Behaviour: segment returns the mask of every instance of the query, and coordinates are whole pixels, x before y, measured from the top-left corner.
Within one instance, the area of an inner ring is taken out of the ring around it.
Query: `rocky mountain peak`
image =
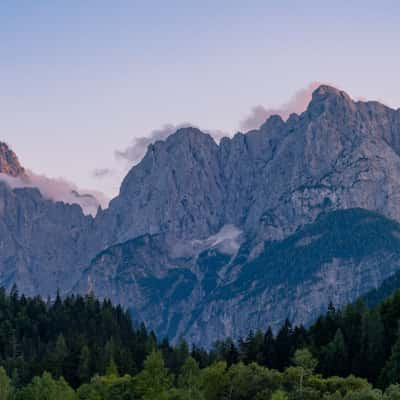
[[[280,115],[271,115],[260,128],[261,131],[271,130],[282,129],[285,124],[285,123]]]
[[[356,105],[351,98],[347,93],[336,88],[328,85],[321,85],[313,92],[311,102],[310,102],[307,110],[313,118],[325,111],[329,111],[331,113],[336,113],[345,110],[352,111],[356,111]]]
[[[376,231],[381,225],[371,224],[377,217],[369,213],[365,217],[353,209],[363,208],[400,222],[400,112],[374,102],[355,102],[346,93],[324,84],[316,90],[307,110],[299,115],[293,113],[286,122],[279,116],[271,116],[259,129],[225,138],[218,145],[210,135],[192,127],[181,128],[164,140],[150,145],[144,159],[132,168],[122,183],[120,194],[95,219],[85,218],[78,208],[48,201],[30,189],[7,190],[0,186],[0,285],[10,287],[15,281],[25,293],[40,293],[46,296],[58,286],[64,293],[92,291],[128,308],[136,320],[143,320],[160,335],[176,339],[183,335],[193,342],[209,345],[221,336],[240,337],[248,328],[264,328],[271,324],[280,325],[287,316],[298,322],[308,322],[320,312],[321,298],[329,299],[328,293],[341,304],[352,300],[400,269],[399,226],[382,222],[386,230]],[[3,144],[0,158],[10,174],[17,175],[19,162]],[[318,217],[338,210],[343,214],[331,214],[335,222],[342,215],[343,226]],[[356,232],[347,222],[352,215],[359,228]],[[365,243],[369,246],[360,260],[360,246]],[[375,248],[370,246],[379,237],[385,238]],[[353,239],[357,240],[355,247],[347,246]],[[359,238],[363,232],[372,236]],[[282,289],[289,295],[282,299]],[[329,255],[322,260],[319,254]]]
[[[342,96],[342,94],[348,97],[349,97],[346,93],[332,86],[323,84],[317,87],[314,91],[312,95],[313,99],[318,98],[316,97],[336,96]]]
[[[12,176],[12,177],[23,176],[25,175],[25,170],[21,165],[16,155],[9,147],[6,143],[0,141],[0,173],[6,174]]]
[[[201,154],[216,152],[218,148],[218,146],[212,137],[208,134],[194,127],[184,127],[186,128],[181,128],[171,135],[164,141],[156,142],[154,146],[149,148],[147,154],[152,153],[156,155],[164,157],[168,155],[169,158],[180,157],[187,158],[190,154],[201,157]]]

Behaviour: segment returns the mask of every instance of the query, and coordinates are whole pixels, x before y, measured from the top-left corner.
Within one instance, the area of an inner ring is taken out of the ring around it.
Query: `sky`
[[[211,132],[234,134],[256,106],[275,108],[287,103],[297,91],[315,82],[329,82],[355,96],[381,101],[395,108],[400,107],[400,1],[378,1],[279,1],[258,0],[170,1],[36,0],[1,0],[0,5],[0,141],[6,141],[15,150],[24,166],[40,174],[67,179],[84,188],[103,191],[110,196],[116,195],[123,176],[131,165],[121,155],[135,143],[135,139],[149,136],[163,128],[189,123]]]

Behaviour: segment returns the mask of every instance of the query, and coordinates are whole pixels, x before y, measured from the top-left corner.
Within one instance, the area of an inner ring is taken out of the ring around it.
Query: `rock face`
[[[265,328],[270,325],[275,329],[279,328],[287,317],[295,323],[311,323],[319,313],[325,312],[330,302],[338,306],[348,303],[381,284],[386,279],[400,269],[400,225],[378,214],[362,209],[350,209],[321,214],[314,224],[307,225],[283,240],[263,243],[258,255],[254,257],[249,256],[254,244],[245,241],[237,252],[229,255],[221,244],[201,249],[190,257],[174,252],[162,235],[146,235],[112,247],[99,254],[92,262],[76,290],[81,291],[88,287],[101,297],[111,297],[114,302],[129,305],[135,319],[145,321],[161,336],[179,339],[182,335],[192,342],[210,346],[216,339],[231,336],[237,338],[247,334],[250,329]]]
[[[90,217],[84,216],[80,207],[76,205],[69,205],[44,199],[38,190],[30,188],[23,188],[11,190],[5,183],[0,182],[0,285],[10,288],[16,282],[20,291],[28,295],[40,294],[44,296],[53,296],[58,287],[63,293],[71,287],[79,277],[79,273],[94,253],[90,238],[90,230],[94,220]]]
[[[54,202],[43,198],[38,189],[29,187],[12,189],[8,184],[7,177],[18,178],[30,185],[29,176],[21,165],[15,153],[4,143],[0,143],[0,173],[2,177],[0,181],[0,285],[9,288],[16,282],[20,291],[28,295],[53,296],[58,287],[62,292],[71,288],[79,277],[82,270],[96,252],[90,233],[93,223],[93,218],[84,216],[81,209],[78,205],[68,205],[61,202]]]
[[[120,242],[142,234],[168,233],[179,239],[197,239],[209,236],[230,223],[262,239],[274,239],[283,237],[305,223],[312,222],[321,211],[357,207],[374,210],[394,219],[400,220],[400,187],[398,183],[400,170],[400,113],[375,102],[353,102],[348,95],[328,86],[322,86],[314,92],[309,108],[301,116],[293,115],[285,122],[278,116],[272,117],[258,130],[236,135],[233,139],[224,138],[219,146],[207,135],[196,129],[186,128],[179,130],[165,141],[152,145],[141,163],[132,169],[122,184],[120,194],[98,220],[113,230],[111,242]]]
[[[362,209],[350,209],[332,212],[319,217],[315,223],[305,226],[292,235],[281,241],[266,243],[261,254],[257,257],[244,263],[238,275],[229,282],[221,282],[201,306],[199,315],[185,327],[185,335],[192,341],[211,345],[215,337],[223,337],[229,335],[236,337],[246,335],[249,330],[270,325],[274,329],[278,329],[287,318],[296,323],[310,324],[318,314],[325,313],[331,301],[338,307],[353,301],[361,295],[378,286],[400,269],[400,225],[379,215]],[[233,263],[241,261],[236,259]]]
[[[184,128],[179,130],[164,142],[159,141],[149,147],[148,151],[141,163],[130,171],[122,183],[119,196],[110,203],[109,209],[100,215],[97,220],[101,232],[106,227],[113,232],[109,241],[120,242],[144,234],[168,233],[178,239],[198,239],[206,237],[219,230],[224,220],[224,181],[220,171],[219,148],[211,137],[194,128]]]
[[[169,137],[150,146],[144,159],[128,173],[121,186],[120,194],[94,219],[81,215],[79,208],[46,201],[33,190],[12,190],[4,186],[1,203],[1,236],[8,255],[0,258],[0,283],[9,285],[16,281],[23,290],[45,294],[59,286],[62,291],[94,292],[130,308],[135,318],[142,319],[161,336],[167,335],[174,339],[182,335],[197,343],[209,345],[219,337],[230,335],[236,338],[252,328],[276,327],[288,316],[296,322],[310,322],[326,305],[328,297],[337,304],[342,304],[377,286],[400,268],[397,248],[376,239],[382,236],[397,245],[398,227],[392,220],[400,221],[400,112],[375,102],[355,102],[345,93],[329,86],[321,86],[314,93],[308,109],[301,115],[292,114],[286,122],[278,116],[270,117],[260,129],[222,139],[218,146],[211,137],[194,128],[182,128]],[[368,247],[359,254],[361,227],[355,237],[346,222],[347,217],[355,226],[372,228],[371,235],[363,240],[380,243],[381,247]],[[346,244],[340,241],[341,234],[356,247],[343,255]],[[338,228],[339,236],[330,236],[328,227],[342,221]],[[382,225],[392,227],[386,231],[378,230]],[[379,213],[371,214],[358,208]],[[50,235],[49,243],[42,243]]]
[[[6,143],[0,142],[0,173],[8,175],[14,177],[20,176],[24,176],[25,172],[24,168],[20,165],[19,161],[15,153],[10,149]]]

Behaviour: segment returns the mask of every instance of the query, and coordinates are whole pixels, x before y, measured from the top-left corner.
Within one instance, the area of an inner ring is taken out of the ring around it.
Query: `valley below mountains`
[[[99,298],[108,298],[128,309],[135,321],[142,321],[160,337],[166,336],[175,341],[184,336],[189,342],[209,347],[215,340],[229,336],[236,339],[254,329],[279,328],[287,318],[297,324],[309,324],[332,303],[340,307],[379,287],[400,270],[400,110],[391,109],[377,102],[354,101],[345,92],[323,85],[316,89],[306,111],[300,115],[292,114],[285,122],[280,116],[271,116],[259,129],[222,139],[218,145],[211,136],[195,128],[182,128],[166,139],[150,145],[142,161],[133,167],[123,181],[118,195],[105,210],[99,209],[95,217],[84,215],[80,205],[50,201],[36,187],[11,186],[9,178],[24,177],[25,171],[7,145],[0,144],[0,285],[9,289],[16,283],[21,293],[54,297],[58,289],[62,295],[94,292]]]

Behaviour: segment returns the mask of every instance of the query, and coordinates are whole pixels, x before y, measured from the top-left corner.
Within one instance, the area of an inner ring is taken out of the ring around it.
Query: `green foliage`
[[[69,297],[63,300],[58,295],[54,303],[45,303],[39,298],[27,299],[14,290],[8,295],[0,289],[0,400],[270,400],[400,400],[400,329],[400,291],[372,310],[359,301],[338,311],[331,304],[327,313],[319,318],[311,328],[293,327],[288,320],[275,335],[272,330],[252,332],[236,343],[230,338],[217,342],[210,351],[193,346],[191,350],[183,339],[173,348],[166,339],[160,344],[152,332],[148,333],[144,326],[134,329],[128,316],[121,308],[112,306],[109,301],[99,302],[93,296]]]
[[[299,386],[299,392],[303,394],[303,390],[304,378],[305,378],[313,373],[318,363],[318,361],[312,356],[311,352],[307,349],[300,349],[295,352],[293,360],[294,365],[297,366],[300,371]]]
[[[384,387],[393,384],[398,383],[400,379],[400,337],[393,347],[390,357],[387,362],[381,374],[379,384]]]
[[[288,398],[285,392],[281,390],[278,390],[272,394],[271,400],[287,400]]]
[[[256,291],[281,283],[284,275],[285,281],[289,288],[293,288],[297,283],[309,278],[316,270],[317,266],[330,262],[335,258],[360,260],[364,257],[384,251],[399,255],[400,251],[399,224],[376,213],[363,209],[354,208],[326,213],[322,213],[314,223],[303,227],[294,234],[283,240],[269,243],[258,257],[244,265],[238,278],[230,285],[219,288],[212,294],[216,299],[229,298],[237,292],[250,297]],[[309,243],[306,245],[298,245],[304,240]]]
[[[71,400],[76,400],[76,395],[74,391],[66,382],[63,377],[56,381],[49,373],[45,373],[40,377],[35,377],[31,384],[20,390],[16,395],[16,400],[52,400],[56,399]]]
[[[229,378],[227,372],[227,366],[226,362],[218,361],[212,365],[202,370],[200,378],[200,385],[206,399],[209,400],[217,400],[227,397],[230,390]]]
[[[305,349],[300,349],[296,351],[293,360],[294,365],[295,365],[303,370],[307,374],[312,374],[314,371],[318,363],[318,361],[313,357],[311,353],[308,349],[304,348]]]
[[[167,394],[172,385],[172,378],[165,366],[163,357],[161,351],[153,351],[145,360],[143,369],[136,378],[136,385],[138,393],[142,396],[143,400],[159,400],[168,398]]]
[[[2,367],[0,367],[0,399],[3,400],[11,400],[12,398],[13,390],[10,379],[7,375],[5,369]]]
[[[0,289],[0,363],[12,379],[13,385],[17,387],[28,384],[35,375],[40,375],[47,370],[55,378],[63,376],[69,384],[76,388],[96,374],[104,374],[113,360],[120,374],[135,374],[142,366],[144,360],[155,341],[152,334],[147,332],[143,326],[134,330],[129,314],[120,307],[115,307],[107,300],[101,302],[92,296],[73,296],[62,299],[58,295],[53,303],[45,302],[39,298],[27,298],[19,295],[15,288],[8,296],[4,289]]]
[[[97,376],[93,378],[89,384],[82,385],[77,391],[77,400],[134,400],[138,397],[135,396],[135,387],[133,378],[128,375],[121,377],[113,375],[109,375],[101,377]]]
[[[230,366],[224,361],[217,361],[202,370],[193,357],[188,356],[182,365],[177,376],[173,376],[165,365],[161,350],[153,350],[146,358],[142,371],[133,376],[129,375],[119,376],[114,372],[110,372],[106,375],[93,377],[89,383],[84,383],[75,392],[63,378],[55,379],[47,372],[40,377],[35,377],[31,383],[14,392],[11,381],[0,367],[0,400],[170,400],[321,400],[400,400],[400,385],[391,385],[384,394],[379,390],[373,388],[366,380],[352,376],[344,378],[340,377],[325,378],[313,372],[317,362],[307,348],[296,350],[292,361],[295,366],[290,367],[281,372],[269,369],[253,362],[247,365],[241,361]]]
[[[397,385],[393,385],[389,386],[385,392],[384,396],[384,400],[400,400],[400,385],[396,384]]]
[[[90,380],[91,374],[91,356],[89,348],[86,344],[82,347],[80,354],[78,364],[78,379],[82,382],[87,382]]]

